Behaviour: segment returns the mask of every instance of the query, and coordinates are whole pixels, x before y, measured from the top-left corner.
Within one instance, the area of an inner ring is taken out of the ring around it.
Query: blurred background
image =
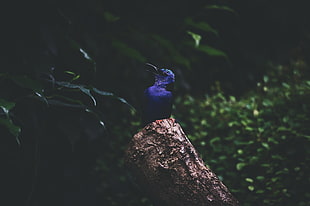
[[[310,49],[310,14],[305,0],[295,1],[240,0],[236,1],[222,0],[144,1],[97,0],[57,1],[31,1],[2,3],[0,89],[0,150],[2,155],[1,176],[2,201],[8,205],[64,205],[68,206],[131,205],[151,206],[152,202],[131,179],[124,165],[123,158],[127,144],[135,133],[140,130],[141,100],[144,89],[153,84],[153,77],[147,72],[145,63],[151,63],[159,67],[173,70],[176,74],[174,115],[206,163],[219,177],[243,205],[308,205],[310,201],[309,183],[310,93],[309,57]]]

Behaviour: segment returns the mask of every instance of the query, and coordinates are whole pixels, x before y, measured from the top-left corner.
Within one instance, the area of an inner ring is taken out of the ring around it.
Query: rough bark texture
[[[233,206],[238,205],[238,201],[234,198],[227,188],[209,168],[205,166],[204,162],[199,156],[197,152],[184,133],[180,125],[169,119],[163,120],[151,123],[146,126],[133,137],[126,152],[125,158],[126,164],[139,185],[150,195],[157,205],[198,206],[210,205],[215,206],[229,205]]]

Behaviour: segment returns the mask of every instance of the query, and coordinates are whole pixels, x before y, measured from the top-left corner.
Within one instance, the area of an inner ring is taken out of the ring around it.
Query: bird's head
[[[151,64],[148,63],[146,64],[152,67],[152,70],[147,70],[153,73],[155,77],[155,84],[153,85],[161,86],[165,86],[173,84],[175,81],[175,76],[173,72],[171,70],[167,69],[159,69],[155,66]]]

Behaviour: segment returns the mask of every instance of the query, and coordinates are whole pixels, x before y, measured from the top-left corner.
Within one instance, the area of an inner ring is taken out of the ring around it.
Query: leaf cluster
[[[310,181],[309,175],[310,154],[309,150],[310,142],[310,132],[309,128],[310,122],[310,87],[309,76],[304,63],[300,62],[293,62],[290,66],[281,66],[269,65],[269,72],[257,85],[257,89],[238,99],[233,96],[226,96],[219,88],[215,87],[215,94],[201,99],[197,99],[187,96],[177,99],[176,116],[206,162],[224,182],[238,198],[243,205],[306,205],[309,200],[310,194],[308,189]]]

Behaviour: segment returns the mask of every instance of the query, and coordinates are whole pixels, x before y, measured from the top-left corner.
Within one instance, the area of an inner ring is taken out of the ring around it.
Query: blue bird
[[[167,69],[159,69],[155,66],[151,64],[147,63],[147,65],[151,66],[153,70],[151,71],[154,75],[155,79],[154,85],[147,88],[144,92],[144,101],[142,117],[143,124],[145,125],[154,121],[163,119],[170,118],[172,110],[173,95],[172,93],[173,85],[175,81],[175,75],[171,70]]]

